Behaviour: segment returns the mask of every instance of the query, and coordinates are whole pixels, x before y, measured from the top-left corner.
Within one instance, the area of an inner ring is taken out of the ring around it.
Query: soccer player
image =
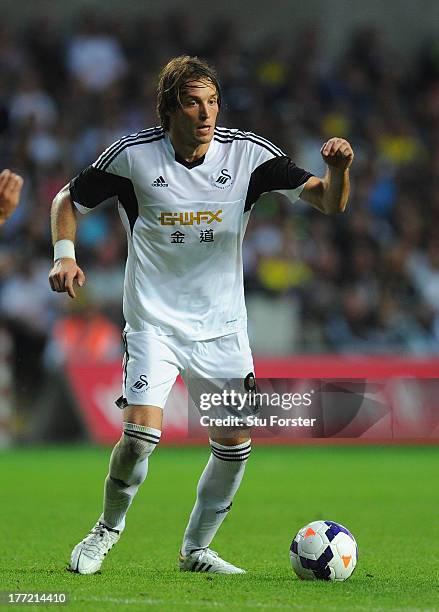
[[[0,174],[0,225],[3,225],[6,220],[10,217],[15,210],[18,204],[23,183],[22,177],[12,172],[8,169],[4,169]]]
[[[76,225],[75,208],[85,214],[111,196],[117,196],[119,212],[129,238],[123,304],[126,326],[124,332],[123,395],[118,401],[123,410],[123,434],[113,450],[105,483],[103,512],[89,534],[73,550],[69,569],[86,575],[96,572],[124,529],[126,513],[148,470],[148,461],[161,437],[163,408],[177,375],[181,373],[191,396],[199,392],[200,380],[229,379],[251,380],[253,364],[246,331],[241,245],[251,209],[262,193],[274,190],[287,191],[294,201],[300,197],[327,215],[345,210],[349,192],[349,169],[354,155],[348,141],[332,137],[320,150],[328,168],[324,178],[318,178],[298,167],[279,148],[258,134],[216,126],[221,103],[220,85],[213,69],[195,57],[183,56],[172,59],[161,71],[156,105],[162,126],[146,129],[115,142],[95,162],[77,175],[54,199],[51,218],[55,261],[49,277],[52,290],[75,296],[75,283],[82,287],[86,277],[76,262],[74,246]],[[179,562],[180,570],[228,574],[245,572],[208,548],[231,506],[251,450],[250,432],[238,429],[233,436],[222,435],[220,430],[210,430],[211,455],[199,481],[196,499],[183,539]]]

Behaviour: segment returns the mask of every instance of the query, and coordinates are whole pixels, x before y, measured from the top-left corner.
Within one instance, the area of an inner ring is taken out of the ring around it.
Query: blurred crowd
[[[82,348],[99,346],[89,338],[106,336],[96,357],[109,358],[120,351],[118,329],[122,322],[121,301],[126,239],[113,202],[79,220],[77,257],[87,276],[87,286],[76,301],[50,291],[47,278],[52,256],[49,226],[50,201],[61,187],[119,137],[156,124],[155,87],[159,68],[175,54],[197,54],[215,64],[224,87],[220,125],[254,131],[275,142],[303,167],[321,176],[325,170],[318,151],[329,136],[347,137],[355,151],[350,202],[346,214],[328,218],[302,203],[290,204],[283,195],[269,194],[254,209],[245,241],[244,255],[247,296],[255,293],[293,301],[300,311],[300,352],[432,354],[439,352],[439,41],[420,41],[417,54],[406,62],[375,27],[363,27],[353,33],[335,60],[328,60],[317,28],[305,27],[294,37],[282,38],[271,36],[249,47],[240,36],[240,23],[224,20],[204,22],[201,36],[198,22],[188,15],[172,14],[160,20],[145,18],[112,20],[101,14],[86,13],[62,29],[45,17],[31,22],[20,32],[12,32],[5,23],[0,24],[0,168],[9,167],[24,176],[25,184],[20,207],[2,230],[0,253],[0,314],[4,331],[12,336],[19,384],[32,372],[33,381],[43,380],[45,368]]]

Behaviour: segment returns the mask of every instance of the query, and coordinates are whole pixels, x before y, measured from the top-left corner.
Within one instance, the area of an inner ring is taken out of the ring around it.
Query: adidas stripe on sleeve
[[[271,142],[263,137],[252,132],[246,132],[236,129],[225,128],[217,126],[215,129],[215,138],[218,142],[227,143],[238,141],[245,141],[259,146],[250,148],[250,153],[259,157],[265,150],[265,157],[271,153],[270,157],[278,157],[285,156],[285,153],[279,148]]]
[[[157,141],[164,137],[164,131],[162,127],[152,127],[122,138],[106,149],[93,165],[96,169],[125,176],[129,168],[129,163],[126,152],[129,147]]]
[[[131,176],[130,161],[128,149],[135,146],[157,141],[165,137],[162,127],[155,127],[121,138],[106,149],[93,164],[87,167],[70,182],[70,193],[73,201],[80,212],[86,213],[108,199],[115,196],[124,207],[132,207],[132,203],[135,199]]]
[[[296,166],[288,156],[277,146],[265,138],[252,132],[245,132],[235,129],[217,127],[215,131],[215,140],[221,143],[230,143],[242,140],[246,147],[246,158],[250,175],[249,187],[247,192],[244,211],[248,211],[263,193],[271,191],[281,191],[294,202],[299,198],[305,184],[312,174]]]

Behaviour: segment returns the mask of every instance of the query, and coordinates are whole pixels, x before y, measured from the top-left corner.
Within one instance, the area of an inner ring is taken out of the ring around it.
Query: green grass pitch
[[[194,498],[196,483],[209,453],[207,448],[158,448],[150,460],[150,472],[128,515],[126,532],[103,565],[101,574],[82,576],[65,571],[72,547],[86,534],[98,517],[109,449],[89,448],[14,449],[0,454],[2,481],[0,590],[18,592],[67,592],[69,599],[67,610],[138,610],[148,608],[159,610],[347,610],[439,610],[439,447],[255,447],[248,463],[246,475],[233,507],[212,546],[225,558],[247,569],[246,576],[221,576],[181,573],[175,568],[180,541]],[[321,518],[343,522],[356,536],[359,547],[359,564],[351,579],[345,583],[301,582],[293,575],[289,565],[289,545],[297,530],[309,521]],[[37,609],[33,606],[13,606],[17,609]]]

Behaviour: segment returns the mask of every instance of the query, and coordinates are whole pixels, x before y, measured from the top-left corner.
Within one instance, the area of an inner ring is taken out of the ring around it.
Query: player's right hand
[[[67,292],[71,298],[75,298],[76,294],[74,290],[74,283],[81,287],[85,284],[85,275],[81,268],[77,264],[75,260],[71,258],[61,258],[56,260],[49,274],[49,282],[53,291],[60,292]]]
[[[14,211],[18,204],[23,183],[22,177],[12,172],[7,168],[0,173],[0,226],[8,219]]]

